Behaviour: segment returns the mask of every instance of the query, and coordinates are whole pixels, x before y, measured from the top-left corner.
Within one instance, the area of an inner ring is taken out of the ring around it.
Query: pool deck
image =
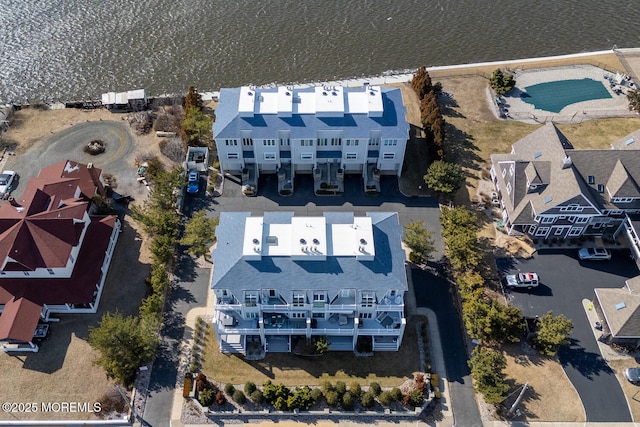
[[[625,92],[630,88],[625,87],[617,94],[612,87],[609,78],[616,77],[611,73],[591,65],[576,65],[574,66],[545,68],[526,70],[513,70],[516,81],[516,88],[503,98],[506,103],[506,113],[498,107],[489,90],[487,96],[497,117],[522,121],[529,123],[543,123],[548,121],[572,123],[578,123],[591,118],[616,117],[637,117],[636,113],[629,111]],[[578,80],[586,78],[601,82],[612,97],[608,98],[583,101],[566,106],[558,113],[537,109],[531,104],[524,102],[519,96],[521,92],[526,92],[526,87],[542,83],[565,80]]]

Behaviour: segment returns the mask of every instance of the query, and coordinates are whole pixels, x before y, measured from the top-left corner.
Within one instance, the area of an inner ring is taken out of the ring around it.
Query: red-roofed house
[[[120,223],[116,216],[96,216],[92,214],[90,198],[104,192],[100,169],[70,161],[63,161],[42,169],[38,177],[30,179],[20,200],[7,201],[0,205],[0,317],[0,342],[4,351],[38,351],[38,346],[31,342],[40,320],[48,321],[52,313],[96,313],[120,227]]]

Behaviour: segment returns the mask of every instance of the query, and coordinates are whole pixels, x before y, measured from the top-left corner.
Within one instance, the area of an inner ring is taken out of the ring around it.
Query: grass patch
[[[407,324],[402,344],[398,352],[379,352],[371,357],[357,357],[351,352],[330,352],[320,357],[306,357],[285,353],[268,353],[265,359],[258,361],[246,361],[241,354],[221,354],[213,329],[209,329],[202,357],[202,371],[211,379],[220,383],[244,384],[249,381],[260,385],[269,380],[275,383],[282,383],[287,386],[297,386],[301,385],[320,386],[325,379],[334,382],[339,380],[349,383],[356,381],[366,384],[374,381],[385,387],[397,386],[406,380],[412,378],[414,373],[419,369],[419,358],[415,322],[421,319],[412,317]]]

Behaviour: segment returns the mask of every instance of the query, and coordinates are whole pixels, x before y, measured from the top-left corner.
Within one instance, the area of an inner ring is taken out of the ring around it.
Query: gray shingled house
[[[609,343],[637,346],[640,344],[640,275],[626,281],[624,287],[618,289],[604,288],[598,288],[594,289],[595,293],[594,308],[602,322],[602,339]]]
[[[397,351],[401,344],[405,327],[404,296],[408,288],[405,266],[406,255],[401,246],[403,230],[396,213],[380,212],[357,216],[352,213],[325,212],[323,216],[309,217],[295,216],[293,212],[265,212],[263,216],[251,216],[249,212],[222,213],[216,231],[217,245],[213,253],[214,268],[211,284],[215,297],[213,322],[221,352],[245,354],[246,358],[261,358],[268,352],[291,352],[319,337],[326,337],[331,351]]]
[[[640,146],[633,134],[612,144],[612,150],[576,150],[552,122],[547,124],[513,144],[511,154],[491,154],[491,176],[496,188],[502,209],[502,219],[508,233],[517,235],[526,234],[539,239],[561,239],[584,236],[602,237],[608,239],[616,238],[621,232],[633,233],[633,215],[640,213]]]

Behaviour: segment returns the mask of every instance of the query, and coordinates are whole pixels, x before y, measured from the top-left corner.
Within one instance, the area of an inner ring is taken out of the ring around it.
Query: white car
[[[530,289],[538,286],[539,282],[539,278],[537,273],[527,272],[525,273],[520,273],[512,275],[507,275],[506,278],[507,286],[511,288],[525,288]]]
[[[16,175],[15,171],[5,170],[0,175],[0,197],[4,197],[10,194],[12,190],[12,184],[14,180]]]
[[[578,253],[579,259],[582,260],[611,260],[611,253],[607,249],[603,248],[581,248]]]

